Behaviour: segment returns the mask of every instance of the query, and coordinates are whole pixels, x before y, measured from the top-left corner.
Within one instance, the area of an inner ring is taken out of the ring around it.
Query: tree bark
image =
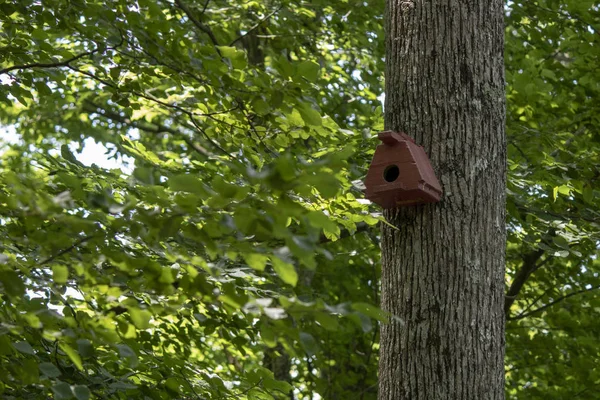
[[[393,315],[390,323],[381,327],[379,382],[379,400],[504,399],[504,298],[506,153],[503,46],[503,2],[499,0],[388,0],[386,6],[386,45],[387,55],[385,117],[386,129],[406,132],[425,148],[444,190],[441,203],[387,210],[384,215],[397,230],[382,223],[382,308]]]

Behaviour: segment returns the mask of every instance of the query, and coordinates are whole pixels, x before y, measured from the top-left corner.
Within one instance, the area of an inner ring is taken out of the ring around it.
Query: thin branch
[[[195,143],[183,133],[163,125],[155,123],[139,123],[131,120],[109,110],[107,110],[91,101],[85,100],[83,109],[89,113],[95,113],[105,118],[131,127],[143,131],[156,134],[163,132],[169,133],[182,139],[190,148],[206,157],[214,157],[216,156],[203,147],[196,143]]]
[[[39,263],[40,266],[45,265],[51,262],[65,254],[70,252],[76,248],[80,245],[88,241],[94,237],[94,235],[90,235],[81,238],[75,242],[75,243],[68,247],[51,256],[44,260]]]
[[[537,4],[530,4],[533,6],[550,13],[554,13],[560,15],[565,18],[569,19],[570,18],[575,20],[581,23],[586,26],[586,28],[590,29],[592,30],[594,34],[598,34],[598,31],[589,23],[577,15],[565,11],[559,10],[554,10],[541,6]]]
[[[202,129],[194,118],[194,116],[205,116],[210,118],[214,115],[226,113],[233,111],[235,108],[229,110],[217,112],[201,114],[190,111],[176,105],[164,102],[152,96],[136,92],[123,92],[133,94],[167,107],[172,108],[188,116],[196,129],[200,131],[211,145],[218,149],[223,153],[233,159],[232,155],[225,150],[217,143],[209,137],[207,133]],[[99,77],[89,72],[77,69],[77,68],[69,66],[69,68],[85,75],[110,87],[118,89],[118,86]],[[188,145],[192,146],[196,150],[202,153],[191,141],[184,139]]]
[[[14,70],[21,70],[35,68],[52,68],[67,67],[71,68],[70,63],[85,57],[93,55],[100,51],[100,47],[96,47],[96,49],[86,52],[77,55],[69,59],[60,62],[50,63],[33,63],[22,65],[17,65],[13,66],[0,70],[0,74],[8,73]],[[124,41],[123,35],[121,35],[121,39],[119,43],[114,46],[105,48],[107,49],[114,50],[122,45]]]
[[[535,272],[548,263],[549,261],[553,259],[553,257],[551,256],[547,256],[545,259],[538,263],[536,265],[532,272],[533,273]]]
[[[518,315],[514,317],[508,318],[508,320],[517,320],[525,318],[531,315],[544,310],[566,299],[580,294],[589,292],[600,288],[600,286],[595,286],[593,287],[579,290],[560,297],[552,301],[547,304],[529,312],[525,312]]]
[[[534,305],[550,292],[556,288],[553,287],[551,288],[546,290],[540,295],[531,302],[520,314],[522,314],[526,312],[531,309]]]
[[[35,68],[55,68],[69,66],[70,63],[84,57],[92,55],[99,51],[99,48],[91,51],[79,54],[69,59],[60,62],[50,63],[34,63],[22,65],[16,65],[0,70],[0,74],[8,73],[14,70],[21,70]]]
[[[170,69],[178,73],[186,75],[190,77],[199,83],[205,85],[213,87],[207,80],[201,78],[195,74],[189,71],[185,71],[178,67],[170,64],[165,63],[164,61],[160,60],[141,45],[137,45],[132,42],[127,42],[133,49],[139,51],[144,54],[151,59],[157,64]],[[119,53],[127,57],[134,59],[137,63],[141,63],[141,59],[135,55],[122,51]],[[160,45],[148,36],[147,39],[151,41],[155,46],[160,47]],[[169,57],[173,59],[168,52]]]
[[[133,91],[123,91],[120,93],[127,93],[135,95],[163,106],[177,110],[184,114],[201,117],[213,117],[214,115],[227,114],[237,109],[237,106],[227,110],[210,112],[208,113],[199,113],[188,110],[180,106],[163,101],[149,94]],[[69,65],[68,68],[74,71],[87,76],[107,86],[120,90],[119,86],[102,78],[101,78],[94,74]]]
[[[267,15],[259,21],[253,26],[245,33],[238,37],[229,44],[229,46],[232,46],[240,40],[250,34],[254,31],[261,25],[269,19],[283,8],[283,5],[280,5],[279,7]]]
[[[204,4],[203,8],[200,13],[200,15],[203,15],[205,12],[210,1],[211,0],[206,0],[205,4]]]
[[[527,162],[530,166],[532,164],[529,158],[525,153],[514,141],[510,140],[507,142],[514,147],[523,157]]]
[[[187,115],[194,126],[206,139],[208,141],[216,148],[224,154],[231,158],[233,158],[233,156],[223,148],[211,138],[210,137],[206,132],[197,122],[194,117],[191,113],[188,113]]]
[[[193,385],[184,373],[183,368],[180,368],[180,375],[188,385],[191,390],[194,394],[197,400],[198,399],[202,399],[202,398],[196,391]]]
[[[67,65],[68,68],[75,72],[77,72],[86,76],[109,87],[118,89],[118,86],[114,84],[113,83],[101,78],[94,74],[69,65]]]
[[[175,2],[179,8],[183,11],[191,22],[200,30],[208,35],[212,42],[216,46],[220,46],[214,34],[210,28],[203,24],[197,19],[194,16],[189,8],[180,0],[175,0]],[[220,56],[220,53],[217,48],[217,53],[218,51]]]
[[[139,123],[122,116],[115,112],[106,109],[90,100],[85,99],[83,105],[83,110],[89,113],[95,113],[110,120],[144,131],[157,134],[163,132],[170,133],[176,135],[180,133],[173,129],[163,125],[154,123]]]
[[[239,102],[238,103],[239,107],[241,111],[249,125],[252,131],[260,143],[266,151],[274,157],[277,157],[277,154],[268,147],[261,136],[258,132],[250,116],[246,111],[246,108],[243,103]]]
[[[533,213],[544,214],[565,220],[567,219],[576,220],[581,220],[589,222],[596,223],[600,222],[600,218],[595,218],[578,214],[578,215],[570,213],[556,213],[548,210],[544,210],[537,208],[527,206],[517,205],[517,208],[521,211]]]

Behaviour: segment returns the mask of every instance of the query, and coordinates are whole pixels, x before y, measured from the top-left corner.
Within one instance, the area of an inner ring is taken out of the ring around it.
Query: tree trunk
[[[504,333],[503,292],[505,249],[505,185],[506,161],[503,50],[503,2],[499,0],[388,0],[386,7],[386,41],[387,57],[385,119],[386,129],[406,132],[425,148],[444,190],[441,203],[387,210],[384,215],[397,229],[382,225],[382,308],[394,315],[392,322],[381,327],[379,400],[504,399]]]

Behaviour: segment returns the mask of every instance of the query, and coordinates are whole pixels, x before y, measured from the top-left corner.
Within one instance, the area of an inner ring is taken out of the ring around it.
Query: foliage
[[[381,70],[381,16],[363,20],[377,9],[341,3],[335,10],[327,2],[131,1],[7,1],[1,4],[2,124],[14,126],[21,140],[3,153],[0,200],[2,219],[2,312],[0,377],[4,398],[210,398],[285,398],[293,387],[305,398],[314,392],[326,397],[375,392],[375,322],[383,318],[376,305],[377,251],[365,231],[379,221],[357,199],[351,181],[361,178],[368,155],[368,134],[382,119],[375,93],[381,93],[381,77],[367,72]],[[91,164],[76,154],[92,140],[103,144],[126,168],[110,170]],[[343,33],[344,23],[372,33],[370,38]],[[288,372],[268,370],[272,358],[283,360]]]
[[[297,398],[376,398],[377,324],[387,318],[376,308],[379,261],[377,209],[363,202],[360,185],[375,145],[370,133],[383,129],[379,97],[383,92],[383,2],[164,0],[46,1],[16,0],[0,2],[0,123],[15,130],[20,140],[4,146],[0,160],[0,392],[4,398],[167,398],[252,399],[287,398],[292,389]],[[507,396],[522,399],[593,397],[600,382],[597,369],[600,322],[597,313],[599,215],[597,155],[599,151],[599,11],[595,1],[545,1],[508,3],[506,47],[509,152],[507,302]],[[79,154],[96,141],[123,167],[110,169],[91,164]]]
[[[514,3],[509,6],[506,34],[506,50],[509,151],[508,225],[509,229],[509,284],[519,296],[508,312],[507,337],[507,380],[509,397],[523,399],[599,398],[600,371],[593,367],[599,360],[600,320],[598,295],[600,264],[597,258],[600,239],[600,169],[598,165],[600,150],[600,72],[596,66],[600,61],[600,3],[592,1],[548,1]]]

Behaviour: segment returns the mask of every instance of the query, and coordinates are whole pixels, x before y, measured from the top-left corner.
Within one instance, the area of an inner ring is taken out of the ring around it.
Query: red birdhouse
[[[366,193],[366,198],[378,204],[384,208],[393,208],[431,202],[437,202],[441,199],[442,189],[436,177],[430,162],[423,148],[415,143],[413,139],[404,133],[386,131],[378,133],[378,137],[383,143],[377,146],[374,156],[365,179]]]

